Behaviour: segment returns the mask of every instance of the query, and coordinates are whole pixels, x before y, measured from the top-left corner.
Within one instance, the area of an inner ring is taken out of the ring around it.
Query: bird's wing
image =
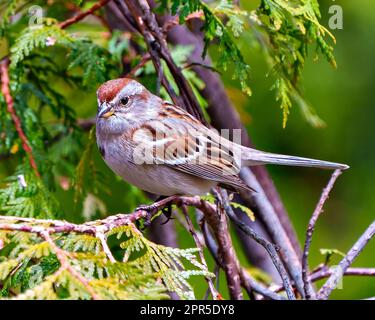
[[[161,164],[166,165],[176,170],[205,179],[215,181],[224,187],[239,188],[249,190],[253,190],[241,180],[238,175],[241,165],[240,161],[241,157],[235,157],[234,154],[241,151],[240,147],[221,137],[215,132],[205,127],[199,122],[191,121],[190,115],[181,114],[180,117],[166,118],[162,121],[151,121],[144,124],[139,129],[138,137],[135,139],[145,146],[135,154],[142,157],[145,164]]]

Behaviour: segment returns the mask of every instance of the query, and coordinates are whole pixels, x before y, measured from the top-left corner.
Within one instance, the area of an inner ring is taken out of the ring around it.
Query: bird
[[[222,135],[214,129],[208,127],[180,107],[164,100],[153,94],[137,81],[129,78],[120,78],[107,81],[98,88],[97,93],[98,109],[96,119],[96,137],[98,147],[103,159],[113,172],[129,183],[147,192],[167,197],[179,195],[194,196],[207,194],[213,187],[220,186],[235,192],[255,191],[240,178],[239,173],[242,167],[270,164],[346,170],[349,166],[344,164],[301,157],[270,153],[246,147]]]

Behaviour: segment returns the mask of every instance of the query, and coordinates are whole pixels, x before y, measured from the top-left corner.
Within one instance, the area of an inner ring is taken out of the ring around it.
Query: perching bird
[[[132,79],[122,78],[109,81],[100,86],[97,92],[98,104],[96,135],[99,149],[105,161],[111,169],[125,180],[145,191],[164,196],[179,195],[199,195],[206,194],[212,187],[219,185],[234,190],[242,189],[251,190],[251,186],[247,186],[238,175],[241,167],[265,164],[272,164],[321,168],[326,169],[348,169],[348,165],[293,156],[268,153],[245,147],[220,136],[215,130],[208,128],[181,108],[163,100],[149,92],[143,85]]]

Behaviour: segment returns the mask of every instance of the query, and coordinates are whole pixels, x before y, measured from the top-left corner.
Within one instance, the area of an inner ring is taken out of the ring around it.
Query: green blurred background
[[[323,18],[323,25],[328,26],[329,7],[334,4],[342,6],[344,15],[344,29],[332,31],[337,40],[335,51],[338,68],[335,70],[322,59],[315,61],[313,49],[304,74],[304,91],[307,98],[327,125],[325,128],[315,129],[305,123],[297,106],[293,107],[286,129],[281,128],[281,114],[269,89],[272,80],[264,78],[266,70],[261,55],[256,55],[252,52],[245,53],[253,68],[253,97],[246,102],[246,108],[251,115],[248,130],[258,148],[270,151],[336,161],[349,164],[351,168],[340,177],[327,203],[324,213],[318,222],[314,236],[310,256],[310,266],[314,266],[323,261],[323,257],[319,252],[319,248],[336,248],[346,253],[375,217],[375,193],[374,189],[375,173],[375,130],[374,126],[375,114],[373,94],[375,90],[374,80],[375,74],[375,43],[374,39],[375,23],[375,2],[371,0],[352,1],[348,0],[332,1],[319,1]],[[304,240],[307,223],[323,188],[328,181],[330,173],[325,171],[310,169],[268,166],[297,232],[300,241]],[[333,291],[332,299],[364,298],[375,295],[375,278],[345,277],[342,289]],[[372,241],[355,262],[353,266],[375,267],[375,241]]]
[[[373,60],[375,56],[375,42],[373,37],[375,29],[375,2],[371,0],[345,0],[335,1],[325,0],[320,2],[324,25],[328,24],[328,7],[334,4],[343,6],[344,16],[344,29],[333,31],[337,41],[335,52],[338,68],[334,69],[321,58],[315,62],[314,47],[304,73],[304,94],[327,124],[326,128],[312,128],[303,118],[297,105],[292,108],[286,129],[282,129],[282,114],[270,88],[273,80],[265,76],[269,70],[261,50],[248,45],[246,33],[242,38],[240,46],[245,57],[252,68],[251,86],[254,95],[250,98],[244,96],[239,89],[238,84],[232,81],[229,75],[222,76],[228,92],[237,106],[252,138],[257,148],[273,152],[290,154],[340,162],[349,164],[351,168],[340,177],[326,206],[324,213],[318,222],[310,253],[310,266],[314,267],[325,260],[319,252],[319,248],[333,248],[346,252],[374,219],[375,215],[375,193],[374,189],[375,173],[375,131],[373,124],[375,117],[373,102],[375,67]],[[299,240],[303,242],[307,224],[322,190],[330,176],[329,172],[316,169],[294,168],[269,166],[269,170],[279,191],[297,232]],[[127,212],[145,200],[134,197],[135,192],[108,169],[95,149],[95,161],[112,193],[103,197],[109,213]],[[375,278],[348,277],[344,279],[342,290],[335,290],[331,297],[335,299],[364,298],[375,296]],[[77,111],[79,118],[86,118],[94,116],[96,111],[96,102],[95,91],[77,94],[67,90],[68,101]],[[57,193],[63,206],[67,220],[82,221],[81,208],[72,203],[72,190],[64,191],[60,189]],[[375,267],[375,240],[366,247],[353,265],[359,267]],[[194,246],[191,236],[177,224],[179,241],[182,247],[190,247]],[[14,163],[7,161],[0,165],[0,178],[7,176],[13,172]],[[202,278],[194,283],[197,298],[203,298],[207,286]],[[236,238],[233,238],[243,266],[250,267],[244,258]],[[246,0],[240,2],[248,9],[254,8],[255,2],[248,5]],[[220,290],[225,288],[224,278],[221,274]],[[341,257],[335,257],[332,262],[337,263]],[[213,266],[212,258],[208,263]]]

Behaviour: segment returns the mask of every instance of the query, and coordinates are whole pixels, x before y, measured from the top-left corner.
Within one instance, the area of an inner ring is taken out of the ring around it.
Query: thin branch
[[[9,60],[6,56],[6,58],[2,59],[0,63],[1,90],[1,91],[4,96],[5,101],[7,106],[7,110],[11,117],[19,137],[22,143],[22,147],[28,156],[30,164],[38,178],[40,175],[34,158],[30,144],[22,128],[21,122],[14,108],[14,103],[13,99],[11,95],[9,84],[10,84],[9,77]]]
[[[140,207],[140,208],[131,213],[113,215],[101,220],[92,221],[81,224],[76,224],[61,220],[38,219],[9,216],[0,216],[0,230],[18,231],[23,232],[41,234],[39,233],[47,232],[50,234],[56,233],[73,232],[95,236],[99,233],[105,234],[109,231],[116,227],[134,224],[138,220],[152,217],[154,215],[167,204],[175,204],[178,206],[185,205],[195,207],[203,211],[215,212],[217,206],[202,201],[199,196],[193,197],[183,197],[173,196],[156,202],[149,206]]]
[[[103,26],[108,29],[110,29],[108,22],[104,17],[96,12],[92,12],[91,14],[98,19]],[[65,5],[67,9],[76,13],[79,14],[82,12],[81,8],[73,3],[66,3],[66,5]]]
[[[343,275],[346,276],[375,276],[375,268],[348,268],[344,273]],[[314,282],[322,279],[327,278],[333,274],[335,270],[336,269],[329,268],[325,268],[323,269],[313,273],[309,276],[309,279]]]
[[[246,290],[252,290],[258,293],[266,298],[273,300],[286,300],[284,297],[268,289],[268,288],[256,281],[242,268],[240,274],[242,282],[243,283],[245,287],[250,287]]]
[[[231,299],[238,300],[243,300],[243,295],[241,289],[241,282],[239,270],[240,268],[239,262],[235,252],[228,228],[228,223],[223,208],[219,205],[215,206],[206,202],[202,201],[202,207],[198,208],[203,212],[206,220],[210,226],[216,239],[218,250],[218,254],[221,265],[225,273],[228,287]]]
[[[257,191],[256,193],[241,192],[241,196],[245,201],[246,203],[251,204],[257,208],[257,213],[264,223],[269,233],[272,240],[280,249],[280,255],[284,264],[290,275],[296,284],[296,288],[303,298],[304,294],[303,283],[301,269],[301,264],[298,255],[294,249],[288,234],[281,223],[275,209],[265,193],[265,191],[256,177],[254,172],[248,168],[243,168],[240,173],[241,178],[249,185]]]
[[[171,30],[174,27],[180,24],[179,20],[179,16],[176,16],[166,21],[163,26],[163,33],[165,33],[165,34]],[[185,22],[191,20],[191,19],[202,18],[204,15],[203,11],[198,11],[190,14],[185,18]]]
[[[309,270],[308,261],[308,257],[312,239],[312,237],[315,227],[317,221],[323,211],[323,207],[328,198],[331,191],[338,177],[341,175],[342,171],[338,169],[333,172],[333,173],[327,185],[323,191],[316,207],[308,224],[302,259],[302,276],[304,284],[305,298],[307,299],[314,298],[311,289],[311,283],[308,277],[308,268]]]
[[[296,298],[293,291],[288,274],[287,273],[284,266],[281,261],[275,248],[275,245],[270,242],[258,234],[247,225],[243,222],[237,218],[230,205],[226,191],[221,190],[220,194],[222,203],[227,214],[230,219],[234,223],[244,232],[258,243],[264,247],[270,256],[274,264],[280,275],[284,285],[289,300],[295,300]]]
[[[60,28],[64,29],[65,28],[83,19],[87,16],[94,13],[94,12],[98,10],[107,4],[107,3],[112,0],[100,0],[87,10],[82,12],[75,16],[64,21],[60,23],[59,24]]]
[[[128,9],[133,18],[136,22],[137,28],[143,36],[147,45],[149,54],[150,54],[153,63],[157,74],[157,94],[160,89],[160,85],[162,82],[173,101],[177,104],[181,104],[181,99],[177,95],[172,87],[166,79],[163,70],[160,55],[161,41],[156,40],[155,35],[151,31],[148,23],[151,18],[151,13],[142,13],[140,9],[140,4],[136,3],[130,0],[127,0],[126,3]],[[125,8],[124,7],[122,11],[125,17],[126,13],[124,12]]]
[[[257,281],[251,276],[248,273],[244,268],[241,268],[240,273],[241,283],[244,288],[248,291],[253,291],[267,298],[274,300],[286,300],[283,296],[277,294],[266,287]],[[206,224],[204,220],[205,219],[201,219],[200,225],[205,241],[207,247],[211,254],[215,260],[216,264],[222,268],[223,268],[223,262],[219,254],[219,249],[217,244]]]
[[[199,254],[202,265],[205,267],[206,271],[208,271],[207,263],[206,262],[203,251],[203,247],[201,242],[195,230],[192,222],[189,216],[186,206],[182,205],[182,207],[181,208],[186,220],[188,229],[194,240],[198,249],[199,249]],[[209,287],[209,289],[213,298],[213,300],[218,300],[221,296],[217,291],[213,283],[211,278],[207,277],[205,277]]]
[[[320,267],[315,271],[314,271],[309,275],[309,279],[311,282],[315,282],[325,278],[331,277],[330,276],[335,272],[335,268],[329,268],[325,265]],[[375,276],[375,268],[348,268],[343,274],[343,276],[357,276],[364,277],[368,276],[370,277]],[[284,290],[283,286],[277,285],[273,285],[269,288],[272,292],[276,292],[276,293],[280,292]]]
[[[109,260],[109,261],[113,263],[117,261],[116,260],[112,254],[112,253],[107,243],[107,240],[105,235],[103,232],[97,231],[95,235],[100,241],[104,252]]]
[[[347,254],[341,261],[337,267],[327,281],[318,292],[318,299],[326,300],[334,289],[336,288],[342,276],[368,243],[373,237],[375,233],[375,220],[367,229],[350,250]]]
[[[145,53],[147,54],[143,55],[141,61],[124,76],[127,77],[134,77],[136,72],[140,69],[145,66],[145,64],[151,60],[151,55],[149,53]]]

